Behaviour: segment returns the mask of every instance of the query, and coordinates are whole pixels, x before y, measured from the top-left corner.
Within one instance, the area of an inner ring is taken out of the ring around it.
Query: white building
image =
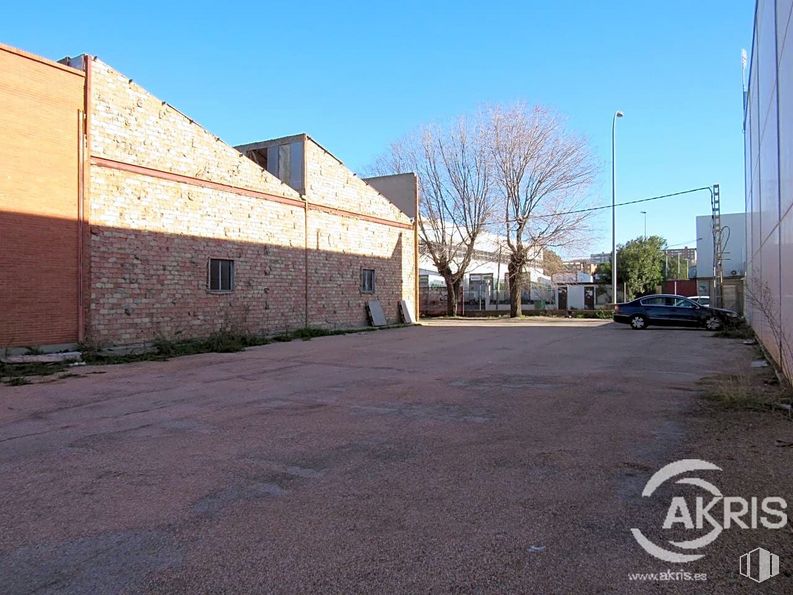
[[[504,238],[495,234],[485,232],[480,235],[474,248],[474,254],[463,280],[463,294],[465,302],[480,309],[508,309],[509,298],[508,285],[508,269],[509,249]],[[549,276],[543,274],[542,251],[540,250],[537,258],[526,267],[527,286],[524,292],[523,301],[542,301],[554,303],[554,290]],[[422,253],[419,260],[419,279],[421,288],[445,287],[445,281],[438,271],[429,255]]]
[[[721,214],[723,254],[722,259],[723,282],[722,289],[723,306],[741,312],[743,311],[743,280],[746,274],[746,213]],[[714,295],[714,247],[711,215],[696,217],[697,243],[697,259],[696,269],[697,295]]]
[[[754,32],[744,105],[745,175],[745,196],[747,227],[748,264],[746,277],[748,293],[755,298],[746,300],[746,315],[760,340],[785,371],[789,378],[793,378],[793,275],[793,131],[793,102],[790,97],[793,86],[793,30],[788,24],[793,18],[793,4],[788,0],[766,0],[756,4],[753,28]]]
[[[721,214],[722,238],[724,247],[723,256],[723,273],[725,277],[744,277],[746,270],[746,213],[741,213]],[[696,217],[697,245],[697,277],[706,279],[714,277],[714,251],[711,215]]]

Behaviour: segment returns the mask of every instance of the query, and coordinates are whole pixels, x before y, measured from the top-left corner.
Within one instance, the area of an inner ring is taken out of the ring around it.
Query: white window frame
[[[234,291],[235,285],[235,271],[236,265],[235,260],[226,258],[209,258],[207,262],[207,291],[211,293],[230,293]],[[229,288],[223,288],[223,263],[229,263]],[[212,265],[214,261],[220,263],[217,270],[217,288],[213,288],[212,281]]]

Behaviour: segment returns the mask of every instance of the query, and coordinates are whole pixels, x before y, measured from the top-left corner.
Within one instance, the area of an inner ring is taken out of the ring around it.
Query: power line
[[[711,190],[710,186],[687,190],[641,199],[619,203],[617,203],[613,206],[625,206],[658,200],[705,190]],[[581,213],[612,208],[612,205],[604,205],[600,206],[587,208],[563,212],[553,213],[542,216],[546,217]]]
[[[691,240],[672,245],[668,245],[667,248],[674,248],[682,246],[686,246],[687,247],[688,245],[696,243],[697,240],[701,240],[703,238],[696,238]]]
[[[551,217],[589,212],[606,209],[610,209],[614,207],[624,206],[648,202],[687,194],[707,190],[711,190],[711,186],[706,186],[677,192],[624,202],[613,205],[607,205],[560,212],[550,213],[534,216],[541,219],[546,219]],[[499,222],[495,221],[488,224],[495,225],[504,225],[504,221]],[[506,223],[514,223],[515,219],[509,219]]]

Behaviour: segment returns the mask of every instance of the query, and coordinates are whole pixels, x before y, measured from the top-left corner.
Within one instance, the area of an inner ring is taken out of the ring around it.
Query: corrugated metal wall
[[[79,115],[84,109],[84,92],[85,78],[82,73],[4,46],[0,47],[0,225],[0,347],[69,343],[78,340],[78,189],[80,169],[80,134]]]
[[[746,314],[761,340],[774,357],[782,360],[789,377],[793,368],[793,360],[790,348],[793,344],[793,22],[793,0],[759,0],[756,9],[745,121],[747,242],[747,279]]]

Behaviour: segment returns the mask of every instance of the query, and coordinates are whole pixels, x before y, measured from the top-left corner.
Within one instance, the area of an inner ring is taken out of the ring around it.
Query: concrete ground
[[[524,320],[439,321],[425,326],[269,345],[239,353],[190,356],[166,361],[79,369],[81,377],[0,389],[0,590],[4,593],[197,592],[647,592],[750,592],[759,587],[738,574],[737,556],[761,544],[781,555],[784,573],[758,588],[793,593],[789,569],[793,562],[790,531],[726,531],[700,561],[679,568],[648,556],[634,541],[629,528],[657,526],[666,508],[640,497],[646,480],[663,465],[680,458],[705,458],[724,468],[723,475],[707,476],[727,494],[792,496],[793,448],[773,448],[774,438],[793,438],[792,424],[779,415],[722,412],[702,404],[697,381],[706,376],[748,367],[752,349],[738,341],[717,339],[699,330],[652,329],[639,332],[606,321]],[[671,569],[708,573],[707,583],[630,582],[627,574]]]

